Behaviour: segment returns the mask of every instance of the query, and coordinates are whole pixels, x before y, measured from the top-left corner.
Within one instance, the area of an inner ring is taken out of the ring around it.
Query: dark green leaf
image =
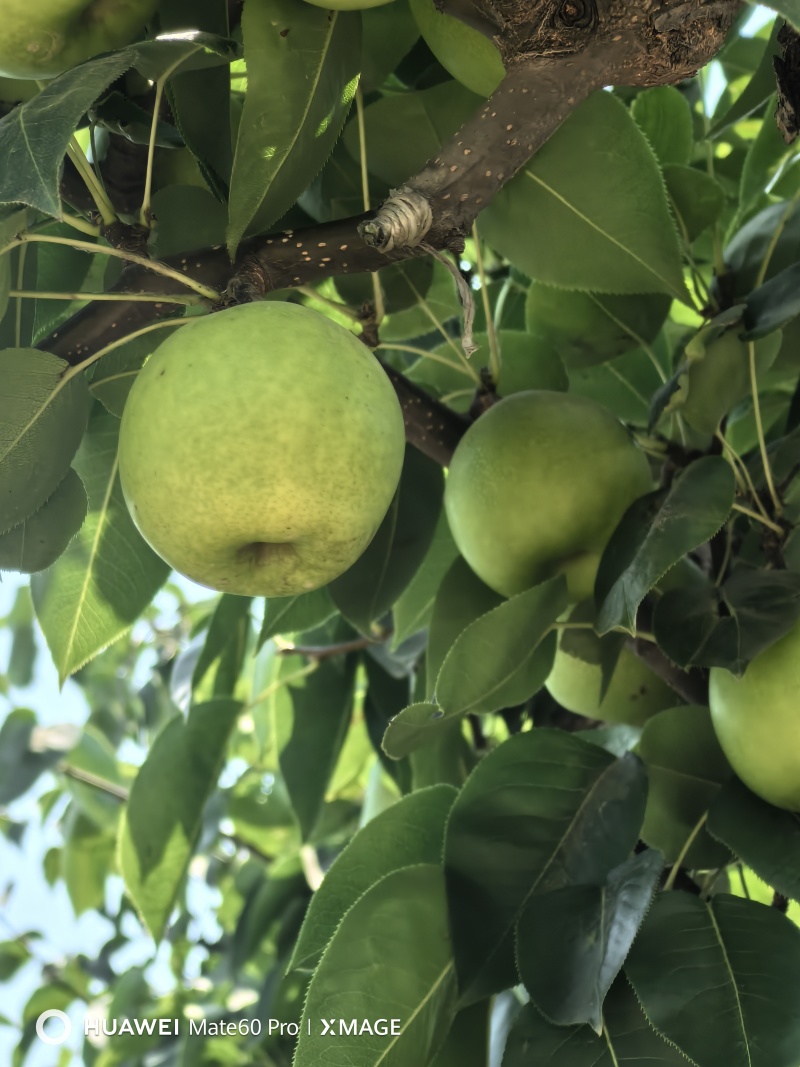
[[[696,461],[677,478],[668,492],[657,492],[634,502],[623,517],[605,550],[599,568],[595,589],[595,600],[599,607],[597,629],[600,634],[620,625],[633,634],[638,606],[646,594],[669,569],[690,551],[711,538],[720,528],[729,514],[734,501],[735,481],[730,465],[720,457],[705,457]]]
[[[713,140],[735,123],[762,107],[775,90],[775,74],[773,58],[780,53],[780,47],[777,43],[777,35],[781,27],[777,19],[768,40],[761,47],[761,55],[758,64],[745,88],[728,110],[718,119],[713,124],[706,135],[709,140]]]
[[[763,337],[781,328],[800,314],[800,262],[782,271],[746,297],[744,323],[747,329],[747,337],[752,340]]]
[[[588,1023],[597,1034],[602,1033],[604,1000],[618,974],[653,899],[663,867],[663,858],[656,850],[646,850],[611,871],[605,885],[573,885],[533,898],[521,914],[517,928],[516,951],[519,974],[536,1006],[548,1020],[562,1026]]]
[[[293,597],[266,599],[263,621],[257,644],[259,648],[269,639],[277,634],[284,635],[306,631],[323,624],[336,613],[336,606],[331,598],[327,588],[323,588]]]
[[[703,1067],[796,1067],[800,1038],[800,1002],[797,995],[797,976],[800,971],[800,931],[785,915],[755,902],[720,894],[707,901],[682,892],[664,892],[657,901],[638,935],[625,969],[650,1023],[689,1058]]]
[[[69,543],[81,527],[86,514],[87,504],[86,494],[80,477],[70,468],[66,476],[42,507],[21,523],[0,536],[0,569],[32,573],[43,570],[52,565],[66,549]]]
[[[241,709],[240,703],[229,700],[217,700],[194,706],[185,721],[180,714],[171,719],[154,740],[147,757],[134,780],[120,830],[119,857],[126,888],[150,933],[158,942],[168,920],[200,833],[204,805],[216,784],[224,759],[227,739]]]
[[[34,349],[10,349],[0,353],[0,468],[1,533],[25,520],[43,505],[64,479],[86,428],[90,400],[85,376],[80,373],[65,379],[69,367],[65,360]]]
[[[364,632],[369,633],[372,622],[382,617],[410,582],[430,547],[441,508],[443,489],[443,478],[441,468],[413,447],[407,446],[399,487],[387,514],[369,546],[353,566],[329,586],[333,601],[346,618]]]
[[[455,985],[443,876],[439,865],[410,866],[389,874],[366,892],[345,915],[327,948],[309,986],[293,1067],[316,1067],[330,1056],[332,1039],[339,1058],[350,1067],[383,1067],[390,1064],[426,1064],[449,1030],[455,1010]],[[394,1015],[399,1019],[395,1034],[357,1033],[362,1019],[375,1020],[378,991],[385,1008],[378,1009],[381,1017]],[[338,1020],[356,1020],[356,1033],[347,1035],[340,1034]],[[323,1036],[322,1019],[335,1020],[337,1037]]]
[[[96,366],[90,386],[91,393],[98,398],[111,414],[121,417],[128,394],[144,362],[160,345],[166,338],[167,331],[155,331],[127,342],[106,355]]]
[[[666,864],[673,864],[682,854],[685,867],[708,869],[724,866],[730,859],[729,851],[722,847],[703,830],[696,834],[688,853],[683,853],[684,847],[720,791],[733,773],[716,737],[708,708],[697,706],[674,707],[662,712],[646,723],[637,750],[646,767],[649,784],[646,812],[641,834],[645,842],[662,851]]]
[[[438,785],[417,791],[394,804],[363,827],[336,859],[313,898],[295,946],[289,969],[300,967],[313,969],[344,915],[356,900],[382,878],[393,871],[416,864],[440,864],[443,848],[445,823],[457,793],[451,786]]]
[[[392,645],[395,649],[405,640],[429,625],[436,596],[445,575],[459,554],[453,540],[445,513],[441,510],[430,547],[424,559],[411,581],[393,606],[394,630]]]
[[[791,899],[800,900],[800,815],[778,808],[756,796],[737,778],[733,777],[723,788],[712,803],[708,821],[708,831],[741,859],[769,885]]]
[[[212,690],[215,697],[232,696],[244,662],[250,628],[250,611],[253,598],[223,594],[218,602],[211,620],[205,641],[193,673],[192,690],[196,689],[213,668]]]
[[[123,498],[118,475],[117,452],[119,421],[111,415],[101,414],[93,418],[75,462],[75,467],[86,488],[90,511],[78,535],[63,554],[48,570],[34,576],[31,585],[36,613],[62,681],[130,628],[166,579],[170,569],[147,545],[134,527]]]
[[[43,772],[54,766],[63,756],[63,751],[50,749],[35,751],[31,748],[32,737],[37,726],[35,713],[27,709],[16,709],[9,713],[0,727],[0,804],[6,805],[26,792]]]
[[[419,30],[412,16],[407,0],[396,0],[392,3],[362,11],[362,88],[366,91],[380,88],[401,60],[410,50],[419,37]]]
[[[665,85],[651,88],[639,93],[634,101],[631,111],[633,117],[647,139],[662,166],[669,164],[685,165],[689,163],[694,142],[692,115],[686,96],[673,86]]]
[[[234,156],[229,209],[228,246],[232,256],[246,232],[261,232],[288,210],[329,157],[352,101],[358,79],[361,29],[359,15],[348,11],[327,12],[310,4],[299,7],[291,0],[249,0],[243,12],[242,26],[248,69],[248,87]]]
[[[287,685],[278,692],[275,698],[276,728],[280,767],[304,841],[310,836],[318,819],[331,776],[336,766],[351,718],[356,661],[352,657],[324,660],[314,672]],[[279,676],[285,679],[297,670],[288,657],[281,666]]]
[[[664,167],[664,177],[670,202],[678,224],[679,230],[689,244],[694,242],[699,235],[718,221],[725,205],[725,197],[723,189],[716,180],[705,172],[685,166],[671,164]]]
[[[620,977],[607,997],[604,1017],[605,1031],[601,1037],[587,1025],[565,1028],[548,1023],[532,1005],[525,1007],[510,1032],[503,1061],[502,1067],[626,1067],[686,1067],[686,1059],[655,1032],[649,1024],[628,984]]]
[[[642,764],[631,754],[617,761],[601,748],[556,730],[538,729],[514,736],[484,758],[467,780],[450,814],[445,841],[445,861],[456,965],[462,997],[469,1002],[514,984],[513,932],[521,911],[534,896],[574,884],[603,884],[609,871],[625,861],[638,837],[646,799],[646,778]]]

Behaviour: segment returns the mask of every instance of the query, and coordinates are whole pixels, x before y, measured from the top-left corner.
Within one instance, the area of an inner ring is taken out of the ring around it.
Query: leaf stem
[[[335,310],[352,321],[358,323],[361,319],[360,314],[348,305],[331,299],[323,295],[311,286],[297,286],[295,291],[325,306]]]
[[[158,261],[126,251],[111,247],[73,239],[41,234],[22,233],[1,252],[17,244],[42,243],[59,244],[91,253],[106,255],[143,266],[163,276],[179,282],[208,300],[213,301],[219,299],[220,294],[215,290],[176,270]]]
[[[355,91],[359,142],[359,150],[363,205],[365,211],[371,211],[371,206],[369,186],[363,96],[360,84]],[[375,320],[376,327],[379,327],[385,315],[385,302],[379,272],[371,272],[374,298]]]
[[[78,291],[69,293],[21,290],[11,290],[8,296],[18,298],[41,299],[55,300],[145,302],[180,304],[190,306],[198,305],[202,302],[200,296],[163,294],[140,294],[101,292],[84,292]]]
[[[472,235],[475,248],[476,264],[481,285],[481,294],[484,310],[490,355],[490,372],[493,384],[497,387],[501,368],[501,360],[497,334],[491,310],[489,295],[481,248],[481,242],[476,222],[472,224]]]
[[[680,869],[690,850],[692,845],[700,832],[704,827],[708,817],[708,812],[706,811],[694,827],[687,838],[677,858],[663,887],[663,891],[669,891],[673,888]]]
[[[781,537],[783,537],[785,532],[781,526],[748,507],[734,503],[733,510],[750,518],[762,524],[770,529]]]
[[[757,374],[755,358],[755,344],[752,340],[748,344],[750,380],[757,435],[768,490],[773,503],[774,513],[779,517],[782,511],[782,505],[775,488],[764,435],[758,389]]]
[[[92,198],[105,225],[110,225],[115,222],[117,217],[115,209],[102,186],[98,180],[83,151],[73,135],[67,149],[67,154],[77,169]]]
[[[94,224],[79,216],[75,216],[62,210],[61,221],[71,226],[77,230],[89,236],[99,237],[101,233],[101,229],[99,225]]]
[[[386,343],[380,343],[377,347],[378,350],[395,350],[417,355],[422,358],[430,359],[443,365],[468,377],[477,382],[479,380],[477,375],[473,370],[470,374],[463,363],[457,363],[435,353],[417,347],[391,342]]]

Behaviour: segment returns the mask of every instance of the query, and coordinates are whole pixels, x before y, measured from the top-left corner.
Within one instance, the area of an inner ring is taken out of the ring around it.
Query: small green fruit
[[[710,670],[709,703],[714,727],[723,750],[737,775],[754,793],[775,806],[800,812],[800,622],[788,634],[753,659],[740,679],[723,668],[715,667]]]
[[[446,483],[445,506],[454,540],[470,566],[488,586],[509,597],[557,574],[565,573],[572,601],[590,599],[602,552],[628,505],[653,487],[648,461],[617,418],[598,402],[581,396],[541,390],[517,393],[499,402],[474,423],[457,446]]]
[[[0,76],[21,79],[49,79],[95,55],[124,46],[136,37],[156,10],[158,0],[2,0],[2,34],[0,38]]]
[[[505,68],[498,50],[488,37],[459,19],[441,12],[433,0],[411,0],[411,9],[422,36],[433,54],[445,69],[470,90],[484,97],[491,95],[505,76]]]
[[[626,648],[622,649],[604,698],[600,700],[602,673],[599,663],[589,663],[562,650],[560,643],[552,670],[545,684],[552,696],[567,710],[592,718],[608,722],[617,722],[640,726],[656,713],[676,705],[680,701],[675,693],[634,654]]]
[[[388,508],[399,481],[405,446],[402,412],[389,380],[368,349],[348,331],[311,309],[281,301],[240,305],[178,327],[148,360],[131,389],[122,418],[119,453],[122,488],[133,519],[147,542],[174,568],[200,584],[225,592],[258,596],[290,596],[321,587],[348,569],[367,547]]]

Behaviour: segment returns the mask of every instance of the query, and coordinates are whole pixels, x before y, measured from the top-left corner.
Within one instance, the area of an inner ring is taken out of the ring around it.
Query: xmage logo
[[[321,1036],[360,1036],[365,1034],[383,1036],[389,1035],[398,1036],[401,1032],[401,1021],[397,1019],[379,1019],[371,1021],[366,1019],[321,1019]]]

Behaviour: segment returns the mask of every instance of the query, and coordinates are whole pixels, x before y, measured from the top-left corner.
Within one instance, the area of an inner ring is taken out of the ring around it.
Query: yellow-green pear
[[[563,650],[560,641],[553,667],[545,684],[551,695],[567,710],[595,719],[640,726],[655,714],[680,702],[680,698],[632,652],[626,648],[622,649],[605,695],[601,701],[602,670],[599,662],[590,663],[576,657]]]
[[[775,806],[800,812],[800,621],[791,631],[752,660],[741,678],[723,668],[715,667],[710,670],[709,703],[714,727],[721,746],[736,774],[754,793]]]
[[[441,11],[433,0],[411,0],[411,9],[420,32],[431,51],[444,68],[460,82],[475,93],[487,97],[493,93],[505,75],[505,68],[498,49],[490,38],[465,22]]]
[[[122,47],[131,41],[139,34],[158,6],[158,0],[1,0],[2,31],[0,35],[0,76],[22,79],[49,79],[95,55]]]
[[[582,396],[542,390],[516,393],[493,406],[471,426],[457,446],[446,483],[445,506],[454,541],[471,567],[488,586],[508,597],[563,572],[573,602],[591,598],[601,554],[628,505],[653,487],[648,461],[617,416],[596,401]]]
[[[283,302],[262,302],[238,306],[183,324],[151,355],[131,389],[123,414],[118,452],[123,493],[135,523],[152,548],[177,570],[200,584],[220,591],[244,595],[289,596],[319,588],[346,571],[366,549],[385,514],[398,484],[404,456],[404,426],[400,406],[389,380],[369,349],[347,330],[311,309]]]

